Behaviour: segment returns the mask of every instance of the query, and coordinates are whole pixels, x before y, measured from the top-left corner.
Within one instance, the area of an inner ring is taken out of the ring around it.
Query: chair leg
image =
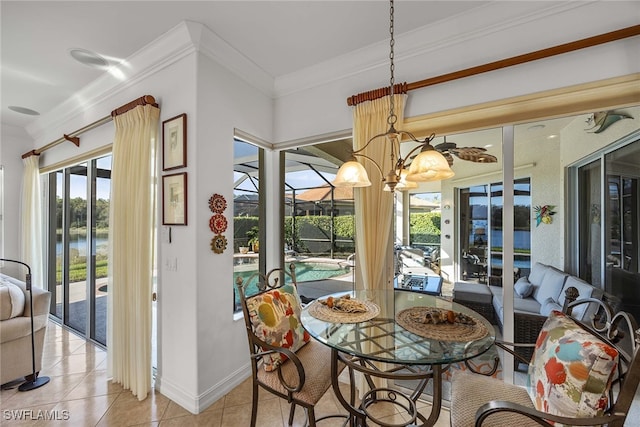
[[[315,412],[313,407],[308,407],[310,408],[306,408],[308,423],[309,427],[316,427],[316,425]]]
[[[251,422],[250,426],[252,427],[256,427],[257,416],[258,402],[258,386],[257,382],[253,381],[252,386],[252,405]]]
[[[289,416],[288,425],[291,426],[293,425],[293,421],[295,413],[296,404],[295,403],[291,403],[290,411]]]

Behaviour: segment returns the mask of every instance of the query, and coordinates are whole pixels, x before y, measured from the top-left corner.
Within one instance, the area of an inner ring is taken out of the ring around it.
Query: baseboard
[[[188,392],[178,385],[166,380],[162,380],[161,376],[156,377],[155,384],[155,388],[164,396],[168,398],[193,414],[198,414],[223,397],[250,376],[251,372],[251,368],[248,363],[237,370],[231,373],[216,384],[211,387],[202,394],[195,396]]]

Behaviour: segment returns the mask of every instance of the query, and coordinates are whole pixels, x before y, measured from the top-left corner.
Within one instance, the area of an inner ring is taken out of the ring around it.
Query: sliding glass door
[[[59,170],[49,174],[49,251],[48,264],[49,283],[55,283],[55,287],[51,285],[52,297],[51,312],[59,321],[87,338],[106,346],[107,282],[110,180],[111,176],[111,156],[108,155]]]
[[[571,176],[574,182],[571,188],[573,199],[577,200],[578,206],[574,213],[578,236],[572,243],[572,252],[581,278],[604,290],[614,299],[613,304],[619,309],[631,312],[636,318],[640,318],[640,231],[640,135],[637,133],[618,143],[616,147],[595,154],[588,161],[570,168]]]

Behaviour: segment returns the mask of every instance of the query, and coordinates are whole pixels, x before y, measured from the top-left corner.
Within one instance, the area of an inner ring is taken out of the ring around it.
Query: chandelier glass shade
[[[453,177],[455,173],[451,170],[447,160],[442,154],[433,148],[425,147],[421,153],[414,158],[410,166],[408,174],[406,178],[408,182],[424,182],[444,180]]]
[[[389,128],[387,132],[373,137],[361,148],[352,153],[352,159],[341,166],[332,184],[336,187],[365,187],[371,185],[368,175],[362,164],[358,163],[357,158],[362,158],[368,160],[378,169],[384,183],[384,191],[405,190],[417,188],[417,182],[426,182],[447,179],[455,175],[445,157],[430,144],[436,134],[432,134],[423,140],[418,140],[412,133],[394,129],[397,118],[394,111],[394,30],[394,1],[390,0],[390,91],[390,107],[387,121]],[[374,141],[388,144],[393,167],[386,175],[377,161],[362,152]],[[400,143],[411,141],[420,144],[414,148],[403,158],[400,153]],[[412,160],[411,156],[419,150],[422,151]]]
[[[372,186],[364,166],[354,159],[344,163],[339,169],[332,183],[335,187],[363,187]]]

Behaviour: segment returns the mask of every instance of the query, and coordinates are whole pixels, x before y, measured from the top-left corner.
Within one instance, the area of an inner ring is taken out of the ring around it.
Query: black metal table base
[[[367,425],[367,419],[379,425],[385,427],[402,427],[408,424],[415,424],[419,419],[422,426],[426,427],[435,425],[441,412],[442,384],[442,365],[432,365],[430,370],[419,370],[407,365],[394,365],[387,369],[381,369],[372,361],[344,354],[332,348],[332,385],[337,398],[341,404],[350,414],[350,427],[363,427]],[[405,410],[411,420],[399,424],[386,423],[372,415],[371,407],[383,402],[389,403]],[[419,380],[417,387],[408,395],[398,390],[377,386],[372,378],[380,378],[390,380]],[[417,401],[431,378],[433,382],[433,400],[429,417],[425,417],[417,408]],[[339,378],[338,366],[340,362],[345,364],[349,375],[350,391],[348,400],[343,394],[339,386]],[[356,405],[356,385],[355,371],[363,375],[369,389],[363,396],[360,403]]]

